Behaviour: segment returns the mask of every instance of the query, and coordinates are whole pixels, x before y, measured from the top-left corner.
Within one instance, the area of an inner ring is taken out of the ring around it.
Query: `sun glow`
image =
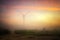
[[[15,29],[20,29],[22,26],[22,29],[41,29],[45,27],[45,28],[49,28],[49,27],[50,26],[50,27],[51,29],[52,26],[51,27],[50,25],[56,25],[58,24],[57,20],[55,19],[56,17],[57,19],[58,15],[53,13],[54,12],[49,12],[43,11],[45,12],[41,11],[31,11],[27,14],[24,16],[22,13],[25,13],[23,11],[21,12],[17,12],[13,11],[7,14],[5,14],[3,15],[8,18],[4,18],[4,20],[3,20],[6,24],[11,25],[11,29],[13,25]],[[24,17],[23,19],[23,15]],[[54,17],[55,17],[55,18],[54,18]]]
[[[0,18],[2,21],[4,25],[7,25],[8,30],[10,28],[10,29],[37,29],[38,30],[39,29],[47,28],[47,29],[51,28],[52,29],[53,26],[55,28],[55,26],[57,26],[57,25],[60,26],[60,8],[59,7],[60,7],[59,2],[58,1],[53,1],[53,0],[50,1],[48,0],[47,1],[45,1],[44,0],[42,1],[42,0],[39,0],[40,1],[36,0],[36,1],[33,1],[33,0],[29,1],[29,0],[25,1],[24,0],[21,0],[19,1],[17,0],[17,1],[4,1],[3,3],[1,3],[2,5],[1,6],[2,8],[1,8],[1,13],[0,14],[1,14],[1,17]],[[57,28],[57,27],[56,28]]]
[[[7,22],[10,24],[23,25],[23,21],[24,21],[24,25],[28,25],[27,24],[31,25],[31,24],[35,26],[39,23],[39,24],[44,23],[48,23],[52,21],[53,19],[52,20],[53,16],[53,15],[49,13],[45,13],[35,12],[31,12],[26,15],[25,16],[23,20],[23,15],[22,15],[18,13],[14,13],[9,15],[10,17],[6,19],[6,23]]]

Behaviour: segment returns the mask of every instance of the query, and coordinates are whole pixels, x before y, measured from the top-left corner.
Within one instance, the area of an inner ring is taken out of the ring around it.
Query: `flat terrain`
[[[38,36],[28,35],[24,35],[14,34],[10,34],[8,35],[0,36],[0,40],[60,40],[60,37],[58,36],[51,36],[53,35],[49,36]]]
[[[33,30],[17,30],[12,33],[11,32],[6,30],[7,31],[0,31],[0,40],[60,40],[60,30],[56,31],[58,30],[48,31],[45,30],[39,31],[34,30],[36,31]]]

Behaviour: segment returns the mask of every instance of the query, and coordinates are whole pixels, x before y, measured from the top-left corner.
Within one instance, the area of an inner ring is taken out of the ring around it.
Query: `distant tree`
[[[5,29],[5,24],[4,26],[3,22],[0,22],[0,35],[3,35],[10,34],[10,31],[7,29]]]

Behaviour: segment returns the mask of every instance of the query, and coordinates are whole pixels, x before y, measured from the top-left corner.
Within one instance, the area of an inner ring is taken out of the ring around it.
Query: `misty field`
[[[35,31],[31,30],[16,30],[15,32],[11,34],[11,33],[6,31],[5,33],[4,31],[5,34],[0,35],[0,40],[60,40],[60,31],[52,30],[54,31],[44,31],[46,30],[42,31],[38,31],[34,30]],[[1,34],[1,33],[0,32],[0,34]]]
[[[15,35],[8,35],[2,36],[1,35],[0,40],[60,40],[60,38],[57,36],[34,36],[30,35],[26,36],[22,36],[14,34]]]

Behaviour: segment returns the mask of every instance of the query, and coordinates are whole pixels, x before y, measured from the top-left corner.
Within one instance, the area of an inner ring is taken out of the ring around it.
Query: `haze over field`
[[[59,0],[55,0],[57,1],[53,0],[49,1],[50,0],[38,0],[40,1],[36,0],[35,1],[29,0],[30,1],[26,0],[25,1],[23,0],[19,0],[21,1],[15,0],[16,1],[11,0],[7,1],[5,0],[3,4],[2,2],[0,6],[2,7],[1,10],[1,14],[0,12],[1,16],[2,17],[0,17],[2,22],[6,25],[7,25],[7,28],[10,29],[10,28],[15,30],[16,29],[30,29],[34,30],[32,29],[40,30],[44,28],[48,29],[57,28],[54,26],[60,26],[60,9]]]

